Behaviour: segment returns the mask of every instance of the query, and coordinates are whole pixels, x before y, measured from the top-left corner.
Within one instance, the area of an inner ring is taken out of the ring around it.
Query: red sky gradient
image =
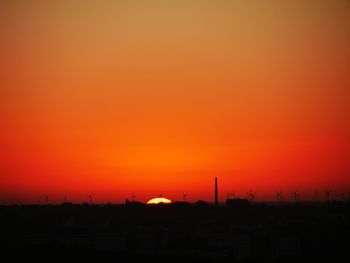
[[[316,198],[315,191],[324,199],[324,189],[332,189],[334,198],[344,191],[350,191],[350,5],[346,0],[325,1],[279,1],[275,0],[257,1],[194,1],[50,1],[17,1],[0,2],[0,203],[43,203],[46,194],[53,203],[62,202],[64,194],[73,202],[88,201],[88,194],[92,192],[95,202],[121,202],[135,194],[137,200],[146,201],[161,194],[173,200],[181,200],[184,192],[190,201],[201,199],[213,201],[214,176],[219,178],[220,198],[223,202],[227,192],[234,192],[242,198],[249,189],[257,193],[257,200],[273,200],[276,191],[285,191],[285,198],[291,198],[290,191],[300,191],[302,199]]]

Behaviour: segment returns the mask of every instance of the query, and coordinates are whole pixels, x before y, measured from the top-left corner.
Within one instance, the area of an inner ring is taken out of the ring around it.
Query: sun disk
[[[147,204],[168,204],[172,203],[172,201],[168,199],[163,197],[158,197],[160,198],[154,198],[148,201]]]

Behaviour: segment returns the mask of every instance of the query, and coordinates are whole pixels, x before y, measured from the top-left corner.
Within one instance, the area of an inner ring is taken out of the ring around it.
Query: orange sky
[[[256,191],[258,200],[272,199],[278,189],[284,191],[289,198],[291,191],[299,190],[307,198],[311,198],[315,192],[329,188],[338,193],[350,189],[350,2],[345,0],[289,1],[268,0],[236,1],[216,0],[132,1],[26,1],[16,0],[0,2],[0,203],[24,203],[43,202],[46,193],[52,202],[62,202],[64,194],[73,202],[88,201],[87,195],[92,192],[96,202],[121,202],[135,194],[137,200],[146,201],[161,194],[171,199],[181,199],[184,191],[191,202],[200,199],[212,201],[214,177],[218,175],[221,201],[232,191],[243,197],[248,190]]]

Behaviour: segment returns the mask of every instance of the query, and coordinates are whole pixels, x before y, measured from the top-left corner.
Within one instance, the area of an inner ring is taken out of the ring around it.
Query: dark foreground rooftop
[[[63,260],[76,258],[80,260],[97,259],[102,262],[113,259],[114,262],[135,260],[172,261],[189,261],[198,260],[212,262],[312,262],[316,260],[324,262],[350,262],[349,238],[350,230],[350,205],[346,202],[342,202],[325,205],[297,204],[272,205],[260,204],[248,204],[244,203],[218,207],[202,204],[177,203],[172,205],[148,206],[139,204],[96,206],[71,204],[39,206],[0,206],[0,244],[2,255],[14,259],[42,259],[47,260],[51,258]]]

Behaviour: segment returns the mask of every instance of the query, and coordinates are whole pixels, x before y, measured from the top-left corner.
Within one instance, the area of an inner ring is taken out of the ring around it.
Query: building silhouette
[[[215,194],[214,198],[214,202],[215,206],[218,206],[218,188],[217,177],[215,177],[215,185],[214,196]]]

